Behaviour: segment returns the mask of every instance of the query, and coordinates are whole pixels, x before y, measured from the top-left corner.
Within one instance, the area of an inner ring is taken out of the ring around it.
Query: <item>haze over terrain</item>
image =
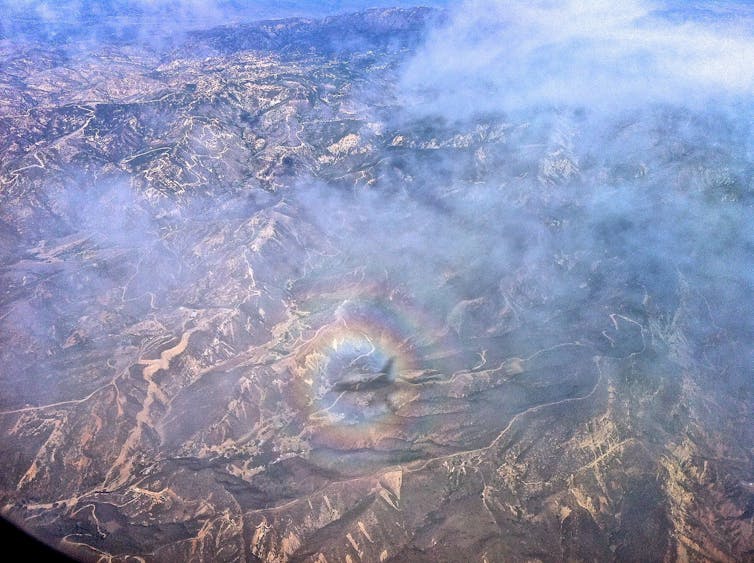
[[[754,555],[754,321],[752,297],[754,287],[754,12],[746,2],[469,1],[414,7],[408,2],[109,2],[0,1],[0,450],[0,514],[80,560],[215,561],[750,561]]]

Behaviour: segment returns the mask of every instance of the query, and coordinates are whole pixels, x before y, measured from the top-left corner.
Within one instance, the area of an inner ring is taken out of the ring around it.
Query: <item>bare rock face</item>
[[[534,115],[489,114],[454,122],[412,113],[398,84],[402,63],[421,41],[435,11],[390,9],[318,20],[296,19],[200,31],[162,53],[115,43],[94,51],[27,41],[0,45],[0,511],[48,543],[82,560],[213,561],[746,561],[754,557],[754,454],[750,248],[752,156],[740,139],[752,131],[729,114],[660,107],[595,124],[583,113],[544,108]]]

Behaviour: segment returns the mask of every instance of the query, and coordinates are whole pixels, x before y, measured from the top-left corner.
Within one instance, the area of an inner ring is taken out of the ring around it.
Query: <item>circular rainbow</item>
[[[339,449],[370,448],[386,435],[401,435],[405,421],[394,414],[393,395],[407,392],[404,384],[402,392],[393,385],[362,391],[337,391],[333,389],[349,370],[360,370],[366,377],[386,374],[400,380],[424,368],[419,352],[430,343],[434,348],[450,335],[443,325],[433,323],[428,315],[411,305],[410,301],[394,290],[390,292],[379,286],[356,285],[348,288],[337,288],[302,301],[302,308],[309,313],[307,319],[314,324],[303,338],[295,354],[295,406],[307,419],[307,432],[318,445]]]

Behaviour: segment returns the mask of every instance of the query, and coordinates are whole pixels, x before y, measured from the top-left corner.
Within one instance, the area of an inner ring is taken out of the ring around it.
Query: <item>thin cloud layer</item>
[[[421,51],[406,64],[402,88],[419,99],[429,110],[461,117],[477,111],[509,111],[541,106],[575,106],[599,109],[613,109],[653,102],[690,104],[708,99],[747,96],[754,92],[754,43],[751,36],[751,19],[711,23],[701,18],[662,17],[659,6],[635,0],[617,4],[603,0],[552,2],[548,1],[526,2],[518,0],[467,0],[452,13],[447,24],[435,30]]]

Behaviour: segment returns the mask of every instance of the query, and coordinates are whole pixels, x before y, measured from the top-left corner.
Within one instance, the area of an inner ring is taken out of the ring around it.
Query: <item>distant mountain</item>
[[[454,120],[427,105],[439,92],[405,88],[406,65],[444,12],[426,8],[389,8],[315,18],[306,16],[201,29],[155,45],[133,26],[134,40],[83,41],[64,23],[25,25],[17,11],[9,39],[0,42],[0,455],[0,514],[79,560],[212,561],[750,561],[754,555],[754,462],[752,320],[752,126],[743,107],[658,104],[606,115],[581,107],[537,107],[529,111],[467,111]],[[136,4],[89,4],[93,25]]]
[[[401,49],[416,45],[422,38],[421,32],[432,20],[440,17],[440,13],[428,8],[394,9],[375,9],[363,12],[333,16],[320,20],[302,18],[251,23],[228,27],[221,27],[192,33],[191,38],[202,43],[206,43],[222,53],[230,53],[247,50],[258,50],[286,54],[292,51],[301,53],[314,52],[330,56],[352,52],[365,52],[376,49],[383,50],[390,47]]]
[[[316,18],[354,12],[365,8],[414,7],[414,3],[401,0],[375,0],[367,2],[363,0],[287,0],[273,3],[260,1],[214,0],[207,2],[193,2],[189,0],[110,0],[106,1],[84,0],[54,2],[2,0],[0,4],[0,37],[22,38],[69,44],[87,38],[106,43],[132,42],[154,44],[174,40],[189,31],[223,25],[233,25],[244,22],[248,23],[266,19],[278,19],[295,17]],[[440,8],[446,4],[445,0],[432,0],[422,4]]]

